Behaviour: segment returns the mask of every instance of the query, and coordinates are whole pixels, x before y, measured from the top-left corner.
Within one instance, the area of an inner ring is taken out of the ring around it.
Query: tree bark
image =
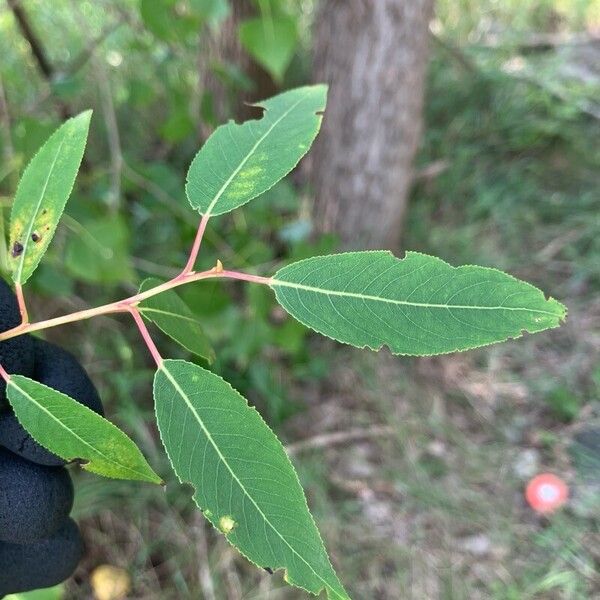
[[[313,150],[310,171],[316,197],[315,221],[320,231],[332,231],[338,234],[344,247],[381,248],[396,248],[400,240],[402,223],[412,176],[412,163],[420,140],[425,76],[428,59],[428,25],[433,9],[433,0],[324,0],[316,25],[315,80],[330,83],[329,98],[322,129]]]

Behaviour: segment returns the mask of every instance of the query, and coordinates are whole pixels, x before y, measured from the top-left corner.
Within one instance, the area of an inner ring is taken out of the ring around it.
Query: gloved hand
[[[6,397],[6,383],[0,379],[0,596],[56,585],[72,575],[83,555],[84,547],[77,525],[69,517],[73,502],[73,485],[63,460],[38,444],[20,424],[11,409]],[[55,345],[26,335],[0,342],[0,362],[8,373],[22,374],[68,395],[99,414],[103,414],[103,407],[96,389],[83,368],[72,354]],[[16,298],[8,285],[0,278],[0,331],[5,331],[18,325],[21,319]]]

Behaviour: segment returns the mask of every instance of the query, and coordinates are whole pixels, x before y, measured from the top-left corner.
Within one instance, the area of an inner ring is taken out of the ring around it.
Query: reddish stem
[[[17,299],[22,321],[21,326],[29,323],[28,313],[21,283],[15,283],[15,292]]]
[[[142,337],[158,368],[162,365],[163,360],[156,346],[153,341],[147,328],[138,310],[134,307],[129,307],[129,311],[134,319]]]
[[[240,280],[267,285],[270,285],[272,281],[272,278],[249,274],[247,273],[232,271],[224,270],[215,274],[216,277],[220,277]]]
[[[0,377],[5,380],[4,381],[8,383],[10,376],[6,371],[0,363]]]
[[[205,213],[200,221],[194,242],[187,262],[181,274],[182,275],[186,275],[192,272],[201,246],[202,241],[210,215]]]
[[[182,273],[173,279],[144,292],[139,293],[122,300],[93,308],[75,312],[63,316],[32,323],[23,323],[12,329],[0,333],[0,341],[12,338],[16,336],[91,318],[97,316],[128,311],[144,300],[166,291],[189,283],[211,278],[235,279],[267,285],[271,284],[273,280],[269,278],[235,271],[227,271],[216,267],[207,271],[201,272],[191,272],[187,274]]]

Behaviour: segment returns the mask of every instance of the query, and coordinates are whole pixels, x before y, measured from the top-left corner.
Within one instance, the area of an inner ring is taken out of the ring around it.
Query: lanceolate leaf
[[[195,316],[184,301],[172,289],[147,299],[141,302],[138,307],[143,316],[153,322],[166,334],[189,351],[205,359],[209,362],[213,361],[215,357],[214,352],[207,337]],[[162,284],[161,280],[150,278],[144,281],[140,288],[140,293]]]
[[[230,211],[248,202],[270,188],[292,170],[310,147],[319,130],[322,118],[319,113],[325,109],[327,89],[323,84],[294,89],[257,104],[264,109],[266,114],[259,120],[251,120],[240,125],[231,122],[216,129],[195,157],[188,172],[186,190],[190,205],[204,215],[219,215]]]
[[[154,387],[157,420],[162,440],[174,469],[181,482],[190,482],[195,488],[195,500],[206,516],[246,557],[260,567],[285,570],[287,582],[316,594],[325,589],[331,599],[341,600],[349,598],[336,576],[309,511],[297,476],[281,444],[254,408],[224,380],[209,371],[185,361],[165,360],[156,373]]]
[[[470,349],[521,336],[523,332],[534,333],[558,326],[567,313],[565,307],[554,299],[546,299],[540,289],[497,270],[475,266],[453,267],[437,258],[409,251],[402,260],[385,251],[369,252],[355,252],[310,258],[284,267],[277,272],[271,283],[279,303],[294,317],[309,327],[336,340],[357,346],[378,350],[385,344],[395,354],[430,355]]]
[[[15,283],[23,284],[31,276],[49,245],[72,189],[84,152],[92,111],[86,111],[67,121],[50,137],[33,158],[25,170],[18,186],[11,213],[9,263]]]
[[[107,420],[63,393],[21,375],[11,375],[7,387],[8,398],[19,421],[40,445],[67,461],[82,461],[82,468],[97,474],[117,479],[145,481],[158,484],[162,481],[153,471],[135,444],[128,436]]]

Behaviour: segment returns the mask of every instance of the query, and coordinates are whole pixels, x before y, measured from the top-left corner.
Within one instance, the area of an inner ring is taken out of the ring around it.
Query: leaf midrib
[[[451,309],[484,310],[500,310],[528,312],[550,316],[557,318],[561,316],[554,312],[524,307],[486,306],[433,303],[413,302],[405,300],[399,300],[366,294],[321,288],[317,287],[280,280],[273,278],[269,285],[272,287],[280,286],[318,293],[330,296],[337,296],[354,298],[363,300],[374,301],[390,304],[422,308]]]
[[[55,167],[62,148],[66,140],[66,136],[61,140],[57,149],[42,189],[31,218],[29,224],[28,230],[23,242],[23,249],[19,263],[17,274],[17,281],[20,283],[28,247],[32,232],[35,219],[47,190],[48,185]]]
[[[113,465],[147,479],[147,477],[144,473],[131,468],[124,464],[115,461],[93,446],[84,439],[79,436],[76,432],[69,428],[42,405],[38,402],[23,389],[16,384],[11,377],[8,384],[14,387],[20,392],[39,409],[44,412],[62,428],[67,431],[95,453],[99,455],[109,463]],[[67,460],[74,460],[81,457],[74,457],[71,459],[64,459]],[[81,467],[86,469],[86,464]]]
[[[168,311],[161,309],[152,308],[148,306],[140,305],[139,308],[140,312],[145,313],[149,313],[149,312],[161,314],[173,318],[190,322],[200,327],[200,324],[196,318],[178,313]]]
[[[275,527],[261,509],[234,472],[201,418],[183,390],[171,375],[163,362],[158,369],[163,371],[173,386],[183,399],[195,418],[219,457],[231,475],[245,495],[255,507],[264,520],[275,533],[285,544],[301,561],[305,563],[318,579],[322,581],[328,591],[335,593],[337,597],[346,600],[348,596],[342,596],[324,579],[315,570],[306,559],[293,548],[286,539]]]
[[[215,196],[209,205],[204,215],[210,217],[213,209],[220,198],[231,183],[241,170],[246,163],[262,143],[271,133],[276,126],[291,112],[302,102],[307,98],[303,96],[279,117],[273,123],[261,137],[257,141],[231,175],[225,182]],[[268,109],[264,115],[268,114]]]

